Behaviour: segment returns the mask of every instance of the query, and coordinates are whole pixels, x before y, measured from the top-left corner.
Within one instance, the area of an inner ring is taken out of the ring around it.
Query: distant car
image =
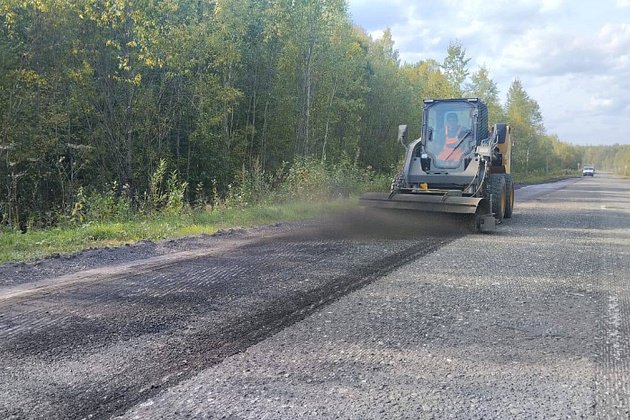
[[[583,170],[582,172],[583,176],[594,176],[594,167],[591,165],[585,165],[583,166]]]

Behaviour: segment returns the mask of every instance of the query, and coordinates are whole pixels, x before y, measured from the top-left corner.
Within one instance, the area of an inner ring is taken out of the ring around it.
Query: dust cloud
[[[356,207],[339,214],[306,223],[290,231],[274,237],[275,240],[282,239],[290,241],[331,240],[373,241],[386,240],[414,240],[444,238],[452,238],[470,233],[469,227],[469,220],[466,216],[428,212],[404,210],[391,210]]]

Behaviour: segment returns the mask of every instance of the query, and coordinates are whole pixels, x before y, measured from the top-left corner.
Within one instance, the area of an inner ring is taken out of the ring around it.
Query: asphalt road
[[[75,272],[59,278],[25,277],[0,282],[0,418],[562,418],[630,418],[630,184],[627,180],[598,176],[517,190],[515,216],[491,235],[466,235],[452,219],[410,220],[400,229],[400,221],[356,213],[337,220],[220,238],[207,247],[144,261]]]

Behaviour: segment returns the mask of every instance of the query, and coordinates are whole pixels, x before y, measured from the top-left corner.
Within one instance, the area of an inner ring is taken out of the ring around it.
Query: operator
[[[462,157],[462,145],[459,143],[470,133],[469,130],[462,128],[458,123],[458,118],[456,113],[451,112],[446,115],[446,119],[447,123],[445,127],[445,141],[442,149],[438,156],[438,160],[459,161]]]

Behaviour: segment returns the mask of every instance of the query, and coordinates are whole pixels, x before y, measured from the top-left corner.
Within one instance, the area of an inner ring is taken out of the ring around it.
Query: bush
[[[106,193],[93,192],[86,194],[83,187],[79,187],[69,216],[64,219],[71,225],[78,225],[91,222],[122,221],[128,218],[132,212],[131,200],[127,197],[125,188],[119,188],[117,182],[113,182],[107,189]]]
[[[209,203],[214,208],[231,209],[241,209],[257,205],[291,201],[325,201],[342,197],[347,197],[370,190],[387,190],[391,176],[377,174],[370,168],[360,168],[345,157],[335,164],[327,164],[318,159],[310,158],[299,158],[290,166],[285,162],[272,174],[266,173],[257,160],[250,169],[243,167],[234,185],[229,185],[227,191],[220,195],[215,179],[206,190],[201,182],[196,185],[190,206],[186,199],[188,183],[181,180],[177,171],[169,171],[165,160],[161,160],[151,177],[147,190],[133,201],[126,185],[121,186],[115,181],[106,187],[104,192],[86,192],[82,186],[78,188],[73,205],[68,210],[59,212],[61,223],[72,226],[82,225],[86,227],[100,223],[127,221],[135,216],[150,217],[172,216],[185,212],[192,206],[201,213],[206,210]]]
[[[186,209],[188,205],[185,199],[188,183],[180,180],[177,170],[172,171],[166,180],[167,166],[165,159],[161,159],[155,171],[150,177],[149,190],[144,193],[143,199],[140,204],[141,213],[150,214],[163,211],[171,214],[179,212]]]
[[[178,175],[177,171],[172,171],[167,181],[167,186],[165,194],[166,196],[166,203],[164,209],[167,213],[173,214],[178,213],[185,209],[187,206],[185,199],[185,195],[188,185],[187,181],[180,181]]]
[[[238,181],[238,185],[234,188],[230,185],[226,205],[230,205],[243,208],[254,204],[258,204],[263,202],[270,198],[273,194],[273,179],[266,174],[258,160],[257,159],[249,170],[243,165]]]
[[[306,200],[310,201],[321,200],[328,198],[330,194],[331,186],[331,175],[323,164],[315,159],[299,158],[288,171],[287,177],[282,185],[281,190],[284,196],[290,199]]]
[[[333,198],[346,197],[355,194],[359,194],[369,190],[381,190],[385,185],[388,189],[391,177],[377,174],[370,168],[361,168],[345,157],[336,163],[329,165],[315,159],[300,159],[289,169],[288,174],[281,188],[286,198],[304,200],[325,200]]]

